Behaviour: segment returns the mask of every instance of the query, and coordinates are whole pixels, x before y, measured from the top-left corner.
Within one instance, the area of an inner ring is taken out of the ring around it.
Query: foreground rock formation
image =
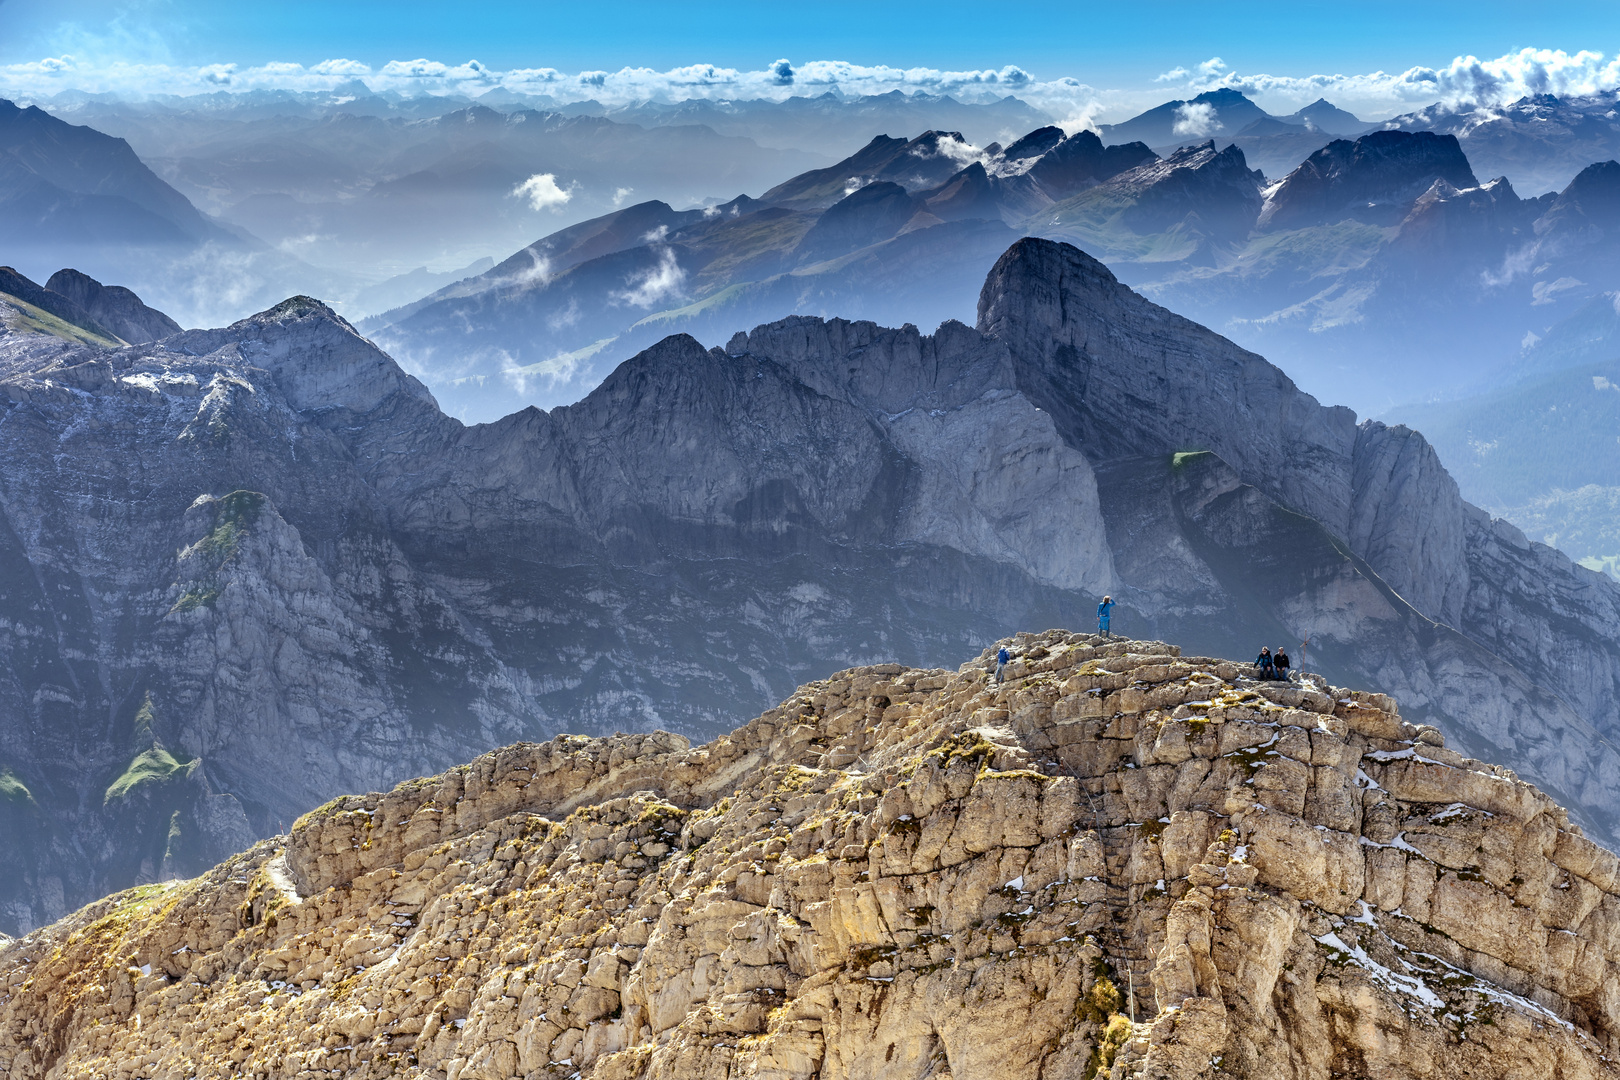
[[[436,1080],[724,1077],[796,1078],[1599,1077],[1620,1075],[1620,861],[1584,837],[1555,802],[1505,769],[1450,752],[1436,730],[1403,722],[1388,696],[1309,684],[1257,684],[1234,662],[1181,656],[1175,646],[1051,632],[1016,637],[1006,684],[995,684],[985,654],[953,671],[867,666],[804,686],[778,708],[700,748],[665,732],[518,744],[384,794],[340,798],[200,878],[123,892],[0,949],[0,1068],[9,1077],[430,1077]]]

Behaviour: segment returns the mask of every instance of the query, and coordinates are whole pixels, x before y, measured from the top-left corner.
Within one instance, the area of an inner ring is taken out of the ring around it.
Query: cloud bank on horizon
[[[360,79],[372,91],[404,96],[476,96],[498,89],[561,103],[593,100],[610,107],[644,101],[783,99],[831,92],[848,97],[892,92],[948,94],[969,102],[1014,95],[1059,117],[1087,120],[1109,117],[1161,100],[1166,90],[1190,95],[1227,86],[1276,105],[1301,105],[1321,96],[1377,116],[1439,101],[1451,104],[1500,104],[1533,94],[1588,95],[1620,88],[1620,59],[1600,52],[1527,48],[1490,59],[1461,55],[1441,67],[1416,66],[1398,73],[1281,75],[1234,72],[1219,58],[1162,73],[1149,88],[1100,89],[1069,75],[1045,80],[1015,65],[974,70],[898,67],[820,60],[796,65],[783,58],[754,71],[699,63],[660,71],[646,67],[567,73],[550,67],[495,69],[473,60],[453,65],[430,59],[398,60],[375,67],[350,59],[331,59],[309,66],[285,61],[245,67],[230,63],[187,65],[163,62],[81,61],[68,54],[0,66],[0,95],[22,100],[47,100],[66,90],[141,98],[249,91],[334,92]]]

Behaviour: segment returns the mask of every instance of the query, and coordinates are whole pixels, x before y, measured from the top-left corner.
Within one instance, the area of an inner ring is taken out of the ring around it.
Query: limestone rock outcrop
[[[993,648],[955,670],[857,667],[806,685],[756,720],[701,747],[666,732],[517,744],[383,794],[340,797],[199,878],[138,887],[0,946],[0,1068],[9,1077],[419,1077],[444,1080],[700,1078],[1041,1078],[1616,1077],[1620,1043],[1620,865],[1547,796],[1506,769],[1456,754],[1436,729],[1403,721],[1391,697],[1327,684],[1254,682],[1246,664],[1184,655],[1171,645],[1051,631],[1014,637],[1004,684],[991,675]]]

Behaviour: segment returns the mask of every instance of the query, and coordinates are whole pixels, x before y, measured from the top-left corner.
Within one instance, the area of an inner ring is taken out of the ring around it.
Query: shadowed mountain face
[[[11,246],[60,245],[196,244],[222,235],[187,200],[144,165],[127,143],[89,128],[69,125],[34,107],[24,109],[0,99],[0,224],[0,239]]]
[[[118,337],[93,317],[81,304],[71,297],[39,285],[10,267],[0,267],[0,294],[14,318],[27,318],[30,328],[49,335],[77,341],[87,337],[109,344],[118,343]]]
[[[675,334],[623,364],[579,404],[469,428],[443,415],[426,389],[321,304],[301,297],[237,325],[114,350],[14,328],[0,339],[3,454],[0,708],[14,878],[2,884],[5,926],[15,930],[120,884],[201,866],[248,830],[263,834],[337,791],[377,788],[517,738],[568,730],[724,730],[816,672],[873,659],[933,664],[1020,625],[1085,625],[1104,591],[1120,600],[1115,627],[1237,657],[1309,635],[1311,668],[1378,680],[1465,746],[1491,749],[1569,800],[1600,835],[1613,836],[1620,794],[1606,734],[1620,687],[1620,588],[1467,506],[1421,436],[1320,406],[1265,360],[1141,298],[1077,249],[1024,239],[998,259],[981,290],[977,329],[948,322],[935,333],[799,316],[734,335],[722,351]]]
[[[1263,175],[1248,168],[1242,152],[1233,146],[1219,152],[1211,141],[1179,149],[1167,158],[1141,164],[1054,206],[1040,225],[1049,230],[1076,228],[1111,234],[1124,246],[1137,239],[1143,255],[1151,248],[1164,255],[1166,246],[1191,246],[1186,258],[1192,262],[1212,261],[1211,244],[1246,237],[1261,209]]]
[[[1364,136],[1354,141],[1338,139],[1317,151],[1286,177],[1271,195],[1258,221],[1260,227],[1278,229],[1324,224],[1349,216],[1382,224],[1397,224],[1413,202],[1438,180],[1460,190],[1479,186],[1454,136],[1384,131]]]

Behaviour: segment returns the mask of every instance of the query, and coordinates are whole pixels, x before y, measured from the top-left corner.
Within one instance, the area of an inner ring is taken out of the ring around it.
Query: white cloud
[[[1562,50],[1526,48],[1490,60],[1462,55],[1439,67],[1416,66],[1397,73],[1284,75],[1232,73],[1217,57],[1198,65],[1192,72],[1180,67],[1159,77],[1165,82],[1183,81],[1189,90],[1203,91],[1227,87],[1258,97],[1303,103],[1325,96],[1340,104],[1395,111],[1437,101],[1450,105],[1500,105],[1527,96],[1546,93],[1570,96],[1590,95],[1620,87],[1620,58],[1585,49],[1571,54]]]
[[[317,64],[308,70],[313,74],[319,76],[336,76],[346,79],[371,75],[371,68],[362,62],[345,59],[330,59]]]
[[[1175,85],[1181,97],[1222,87],[1242,90],[1275,111],[1288,111],[1321,96],[1371,116],[1402,112],[1434,102],[1492,105],[1539,93],[1578,95],[1620,88],[1620,59],[1593,50],[1569,51],[1527,48],[1492,59],[1460,56],[1440,66],[1416,66],[1394,73],[1282,75],[1233,71],[1218,57],[1175,68],[1134,88],[1101,90],[1072,77],[1041,78],[1018,66],[956,70],[817,60],[796,64],[783,58],[752,69],[698,63],[662,70],[642,66],[570,73],[547,67],[495,70],[474,59],[455,64],[429,58],[394,60],[375,68],[354,60],[335,57],[309,66],[283,61],[247,67],[226,61],[191,66],[174,62],[165,43],[134,23],[123,22],[96,33],[82,30],[58,37],[52,56],[0,66],[0,95],[36,101],[68,89],[139,97],[264,90],[318,93],[359,77],[376,93],[474,96],[498,87],[566,102],[594,99],[611,108],[646,101],[782,99],[828,93],[857,96],[891,92],[948,94],[969,102],[995,100],[1012,93],[1080,129],[1103,115],[1119,120],[1164,100],[1154,83]]]
[[[1189,102],[1178,106],[1175,112],[1176,118],[1173,127],[1173,133],[1178,136],[1205,137],[1222,127],[1215,115],[1214,105],[1206,102]]]
[[[1097,117],[1103,107],[1100,101],[1092,101],[1055,114],[1061,116],[1056,125],[1062,129],[1066,137],[1084,130],[1100,133],[1100,127]]]
[[[543,388],[552,388],[567,383],[575,376],[592,353],[591,349],[559,353],[543,361],[528,365],[520,365],[507,350],[502,349],[495,352],[499,359],[502,378],[520,395],[526,395],[532,390],[537,391]]]
[[[614,207],[619,207],[627,200],[634,190],[632,187],[619,187],[615,189],[612,199],[612,203]]]
[[[510,280],[520,285],[526,285],[536,283],[543,285],[548,284],[551,277],[551,265],[549,259],[539,255],[531,248],[525,248],[523,252],[528,255],[531,261],[531,266],[516,273]]]
[[[941,138],[936,141],[936,148],[938,155],[950,159],[956,164],[963,167],[983,159],[983,150],[963,139],[949,138]]]
[[[1557,302],[1560,294],[1579,287],[1585,283],[1574,278],[1566,276],[1551,282],[1536,282],[1532,287],[1532,306],[1539,306],[1552,304]]]
[[[659,252],[659,260],[655,265],[630,276],[625,283],[630,287],[625,291],[613,294],[613,299],[639,307],[649,308],[667,298],[679,295],[685,283],[686,273],[679,265],[673,250],[666,247]]]
[[[572,326],[578,323],[581,317],[581,311],[577,299],[571,296],[565,310],[547,316],[545,320],[549,329],[556,331]]]
[[[572,190],[558,186],[554,173],[539,173],[531,176],[525,181],[513,189],[511,193],[514,197],[527,198],[532,209],[557,211],[572,199]]]
[[[824,60],[797,65],[783,58],[754,71],[701,63],[662,70],[644,67],[570,73],[547,67],[494,70],[475,60],[455,65],[428,58],[393,60],[375,69],[357,61],[335,58],[309,66],[285,62],[246,67],[230,64],[187,66],[157,60],[157,45],[140,48],[141,62],[126,59],[138,51],[126,42],[72,40],[59,56],[0,67],[0,87],[17,96],[48,95],[67,89],[120,93],[138,97],[216,92],[221,68],[227,68],[233,91],[276,89],[299,92],[330,90],[343,81],[362,77],[373,90],[410,94],[477,94],[498,86],[522,93],[543,94],[565,101],[596,99],[609,107],[647,100],[762,98],[780,100],[797,95],[817,96],[828,91],[849,95],[883,94],[894,90],[955,95],[965,100],[991,100],[1013,93],[1073,105],[1096,97],[1091,88],[1069,77],[1043,82],[1017,66],[971,70],[893,67]],[[75,57],[93,56],[94,63],[76,62]]]

